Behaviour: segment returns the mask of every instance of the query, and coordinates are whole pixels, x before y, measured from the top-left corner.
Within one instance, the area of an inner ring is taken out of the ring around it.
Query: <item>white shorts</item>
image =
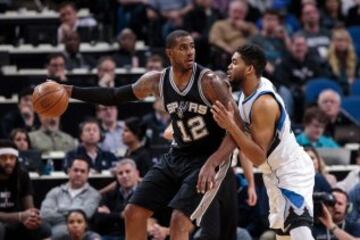
[[[309,156],[305,152],[301,150],[291,156],[292,160],[278,168],[270,174],[263,174],[263,178],[269,199],[270,212],[269,215],[270,228],[274,229],[278,229],[287,234],[291,229],[299,226],[310,225],[312,224],[313,212],[313,201],[312,197],[314,184],[314,178],[315,172],[312,161]]]

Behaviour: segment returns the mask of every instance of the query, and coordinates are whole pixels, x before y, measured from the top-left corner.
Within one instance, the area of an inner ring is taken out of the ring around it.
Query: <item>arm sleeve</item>
[[[135,95],[132,88],[132,84],[116,88],[107,88],[95,87],[83,88],[74,86],[72,92],[72,98],[96,104],[109,105],[117,105],[126,102],[139,100]]]

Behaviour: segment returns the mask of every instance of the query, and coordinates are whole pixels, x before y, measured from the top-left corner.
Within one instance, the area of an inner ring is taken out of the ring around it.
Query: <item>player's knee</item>
[[[135,205],[129,204],[128,204],[125,209],[123,214],[126,222],[130,223],[134,221],[144,220],[144,221],[151,216],[152,212],[146,209]]]
[[[171,224],[170,222],[171,228],[172,230],[180,232],[191,232],[193,229],[193,225],[188,217],[180,211],[174,210],[171,217]]]

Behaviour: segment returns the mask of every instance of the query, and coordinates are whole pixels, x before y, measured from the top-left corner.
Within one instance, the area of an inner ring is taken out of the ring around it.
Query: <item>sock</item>
[[[313,236],[312,235],[311,231],[309,227],[302,226],[300,227],[295,228],[290,231],[290,235],[292,240],[305,240],[303,239],[310,240],[314,240]]]

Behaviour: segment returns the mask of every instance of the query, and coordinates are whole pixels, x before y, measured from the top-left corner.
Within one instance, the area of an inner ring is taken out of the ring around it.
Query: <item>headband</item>
[[[17,157],[19,156],[19,154],[18,150],[14,149],[16,148],[9,147],[7,148],[0,148],[0,156],[3,155],[13,155]]]

